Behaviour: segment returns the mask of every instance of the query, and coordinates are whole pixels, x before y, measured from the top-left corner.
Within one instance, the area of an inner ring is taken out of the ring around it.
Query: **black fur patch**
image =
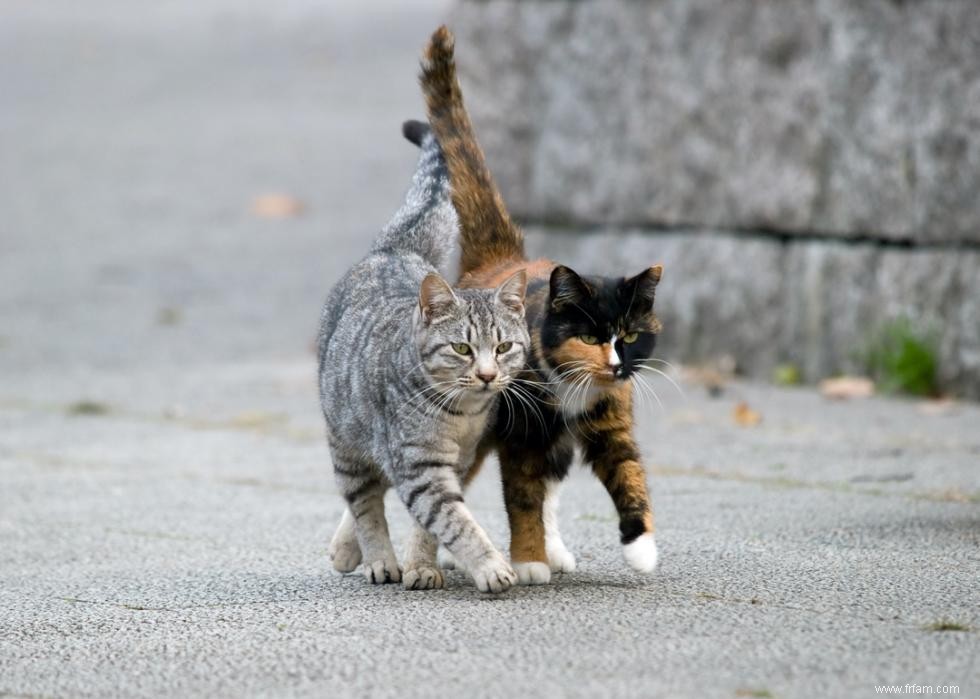
[[[417,146],[421,147],[424,137],[431,130],[429,124],[416,120],[406,120],[402,126],[402,132],[404,137],[409,141]]]
[[[645,526],[642,517],[634,518],[622,519],[620,523],[621,542],[624,546],[633,542],[640,536],[645,533]]]

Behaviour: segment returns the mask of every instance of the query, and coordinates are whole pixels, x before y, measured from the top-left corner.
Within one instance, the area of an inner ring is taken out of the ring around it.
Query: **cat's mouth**
[[[505,385],[495,381],[490,382],[474,381],[466,381],[461,385],[468,393],[475,394],[487,394],[501,391]]]

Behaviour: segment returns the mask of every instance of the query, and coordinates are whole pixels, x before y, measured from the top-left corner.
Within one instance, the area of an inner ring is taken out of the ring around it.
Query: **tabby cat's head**
[[[577,376],[588,376],[596,387],[609,386],[630,378],[652,354],[661,324],[653,312],[655,289],[662,275],[662,266],[656,265],[631,278],[582,277],[568,267],[558,266],[551,272],[549,302],[542,325],[541,340],[543,358],[559,378],[571,381]]]
[[[495,289],[453,289],[437,274],[429,274],[421,285],[419,299],[420,321],[416,340],[424,367],[438,389],[485,392],[502,390],[524,367],[530,342],[525,321],[524,305],[526,286],[526,273],[521,269]]]

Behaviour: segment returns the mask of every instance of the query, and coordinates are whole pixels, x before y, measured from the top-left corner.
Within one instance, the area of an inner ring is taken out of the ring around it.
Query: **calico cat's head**
[[[549,303],[541,327],[541,349],[544,359],[559,379],[571,380],[576,376],[588,376],[596,387],[611,386],[632,376],[652,354],[661,324],[653,312],[655,289],[662,275],[662,266],[656,265],[631,278],[582,277],[566,266],[555,267],[550,278]]]
[[[525,320],[526,273],[521,269],[495,289],[453,289],[437,274],[429,274],[422,282],[419,297],[419,321],[416,339],[423,365],[436,387],[485,392],[502,390],[524,367],[530,342]]]

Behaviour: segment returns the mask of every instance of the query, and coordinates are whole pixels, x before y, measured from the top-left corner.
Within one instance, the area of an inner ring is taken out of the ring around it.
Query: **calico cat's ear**
[[[552,271],[550,279],[550,302],[552,310],[559,311],[566,305],[580,302],[590,295],[590,291],[579,275],[568,267],[560,265]]]
[[[635,293],[636,296],[644,298],[652,302],[654,299],[655,288],[661,279],[663,270],[661,265],[655,265],[645,270],[634,277],[625,280],[624,286],[629,292],[631,296]]]
[[[422,282],[419,294],[419,306],[423,320],[427,325],[434,319],[448,314],[459,302],[451,287],[442,277],[435,273],[429,273]]]
[[[526,290],[527,278],[526,271],[521,269],[506,280],[496,289],[496,299],[510,309],[518,313],[523,313]]]

